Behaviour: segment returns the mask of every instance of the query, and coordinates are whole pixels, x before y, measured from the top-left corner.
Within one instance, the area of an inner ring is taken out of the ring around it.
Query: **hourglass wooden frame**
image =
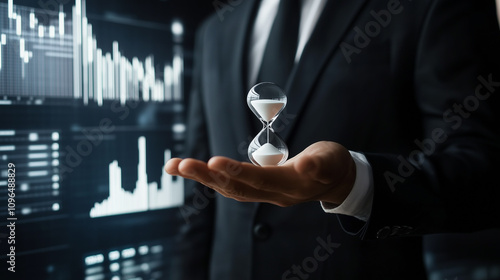
[[[288,159],[288,148],[283,140],[275,132],[272,127],[273,122],[276,120],[285,107],[287,102],[287,98],[282,89],[274,83],[264,82],[266,83],[260,83],[251,88],[247,96],[247,103],[250,109],[263,124],[263,128],[252,141],[248,148],[248,156],[252,163],[259,166],[272,166],[281,165]]]

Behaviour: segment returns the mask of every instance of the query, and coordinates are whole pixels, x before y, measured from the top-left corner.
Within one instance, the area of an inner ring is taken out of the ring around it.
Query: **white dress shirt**
[[[343,214],[356,217],[365,221],[369,218],[371,211],[373,199],[373,180],[371,167],[364,155],[356,152],[350,152],[356,164],[356,179],[352,190],[348,196],[341,205],[334,205],[326,203],[321,203],[325,212],[330,213]],[[280,0],[262,0],[257,14],[251,35],[248,57],[248,61],[249,69],[248,74],[249,88],[255,84],[264,53],[265,48],[270,34],[274,19],[277,13]],[[304,49],[324,8],[327,0],[302,0],[302,7],[298,41],[295,63],[299,62]]]

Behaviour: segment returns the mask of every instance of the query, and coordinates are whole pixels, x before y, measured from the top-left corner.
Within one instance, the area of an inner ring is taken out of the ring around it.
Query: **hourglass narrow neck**
[[[268,127],[272,127],[272,125],[276,118],[270,119],[272,120],[267,121],[261,118],[258,119],[261,121],[261,122],[263,126],[263,128]]]

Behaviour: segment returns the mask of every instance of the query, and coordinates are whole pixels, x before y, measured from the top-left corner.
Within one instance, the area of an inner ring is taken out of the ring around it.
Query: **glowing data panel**
[[[25,217],[42,214],[45,216],[52,214],[58,214],[62,208],[59,171],[60,146],[59,148],[60,135],[59,131],[43,130],[0,130],[0,164],[5,167],[9,163],[14,163],[16,167],[16,215],[20,215]],[[7,174],[5,168],[0,175],[0,189],[6,189],[7,183]],[[2,192],[0,199],[7,201],[6,194]]]
[[[164,63],[163,68],[158,68],[152,54],[141,60],[137,57],[126,57],[121,52],[119,42],[112,42],[112,52],[105,52],[99,46],[98,39],[94,34],[92,25],[86,16],[86,0],[76,0],[71,16],[64,13],[62,4],[58,14],[49,15],[44,10],[15,5],[12,0],[7,3],[0,3],[0,97],[5,98],[0,101],[0,105],[9,105],[18,103],[20,98],[28,98],[31,104],[42,105],[48,98],[81,100],[85,105],[91,102],[101,105],[107,100],[119,101],[123,104],[130,100],[149,102],[166,102],[182,100],[183,52],[181,46],[175,46],[172,61]]]
[[[91,280],[92,279],[165,279],[166,276],[164,272],[167,261],[165,257],[166,253],[166,249],[168,242],[162,241],[152,243],[116,248],[105,251],[97,252],[84,256],[85,274],[85,279]]]
[[[139,160],[137,171],[138,179],[136,183],[136,187],[133,192],[125,191],[122,186],[122,176],[121,169],[117,161],[113,161],[109,166],[109,197],[100,203],[95,203],[94,207],[90,210],[90,217],[95,218],[124,214],[142,212],[152,210],[164,209],[182,205],[183,203],[183,179],[179,177],[176,181],[172,176],[163,171],[160,184],[161,189],[156,181],[149,183],[146,171],[146,140],[143,136],[138,139]],[[164,154],[166,163],[171,157],[171,152],[167,149]]]
[[[193,57],[191,43],[195,22],[183,18],[185,4],[168,1],[108,0],[104,1],[72,0],[64,1],[0,0],[0,134],[0,208],[0,253],[0,262],[8,265],[10,246],[15,246],[16,279],[168,279],[175,264],[174,244],[177,230],[186,223],[176,208],[184,203],[184,182],[182,178],[167,174],[163,169],[165,161],[184,153],[185,146],[185,107],[183,79],[191,79]],[[9,163],[15,164],[15,217],[7,216]],[[16,219],[15,244],[7,244],[9,218]],[[207,14],[213,9],[208,3]]]

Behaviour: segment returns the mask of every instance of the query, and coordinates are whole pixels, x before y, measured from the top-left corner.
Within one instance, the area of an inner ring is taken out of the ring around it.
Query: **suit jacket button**
[[[401,234],[401,227],[399,226],[393,226],[392,229],[392,231],[390,235],[392,236]]]
[[[259,223],[255,225],[253,229],[253,233],[256,239],[261,240],[265,240],[269,238],[271,234],[271,228],[267,225],[263,223]]]
[[[402,234],[408,235],[412,233],[413,232],[413,228],[409,226],[402,226],[402,230],[401,228]]]
[[[384,227],[378,231],[376,235],[377,239],[384,239],[391,235],[392,230],[391,229],[389,226],[386,226]]]

